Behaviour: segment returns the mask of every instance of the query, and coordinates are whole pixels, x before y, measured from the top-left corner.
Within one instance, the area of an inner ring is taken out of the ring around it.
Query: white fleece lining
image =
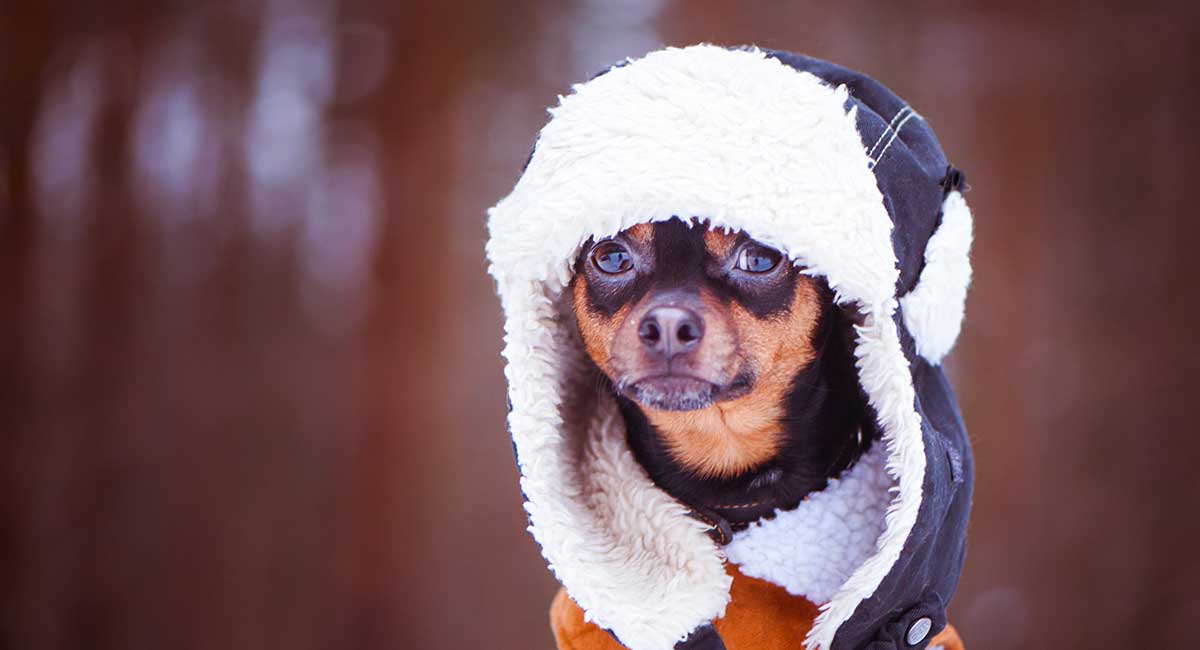
[[[925,265],[915,288],[900,299],[907,329],[913,337],[918,354],[936,366],[953,347],[960,332],[965,310],[966,296],[971,277],[969,254],[972,238],[972,218],[969,208],[960,192],[955,191],[948,194],[943,204],[942,222],[927,243],[924,255]]]
[[[517,451],[531,529],[554,573],[589,619],[610,630],[631,650],[667,650],[699,626],[721,615],[729,597],[722,552],[677,502],[653,485],[625,446],[623,426],[611,396],[596,391],[581,362],[580,344],[562,303],[574,256],[589,236],[609,236],[636,224],[679,216],[708,218],[712,226],[740,230],[785,252],[810,274],[825,277],[840,304],[856,304],[861,316],[855,351],[861,384],[878,416],[894,493],[874,553],[856,569],[823,608],[805,643],[810,648],[828,648],[838,629],[890,571],[916,520],[926,462],[911,378],[893,318],[897,305],[893,292],[898,273],[890,239],[892,227],[855,124],[855,112],[844,109],[847,93],[754,50],[733,50],[703,45],[655,52],[578,86],[555,107],[527,168],[510,195],[489,211],[488,259],[506,315],[504,356],[511,403],[509,424]]]
[[[733,541],[725,547],[726,556],[744,575],[765,580],[785,588],[790,594],[804,597],[814,603],[828,603],[854,571],[875,551],[876,541],[884,528],[886,510],[891,500],[890,489],[893,483],[886,470],[886,449],[881,445],[873,445],[852,467],[837,478],[830,480],[827,488],[808,497],[792,510],[775,512],[774,518],[760,520],[734,535]]]

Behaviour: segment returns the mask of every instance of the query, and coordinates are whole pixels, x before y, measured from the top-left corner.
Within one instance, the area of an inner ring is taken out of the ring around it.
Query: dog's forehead
[[[712,255],[719,258],[727,256],[738,242],[741,237],[741,233],[732,232],[728,232],[718,229],[705,229],[702,234],[706,250]]]
[[[623,234],[632,241],[644,247],[650,247],[654,239],[655,229],[662,224],[641,223],[633,226],[624,231]]]
[[[622,232],[625,237],[639,246],[648,249],[653,248],[656,241],[661,241],[668,238],[684,238],[702,241],[707,252],[715,257],[723,257],[729,254],[735,245],[745,236],[741,232],[729,232],[723,229],[711,229],[703,225],[681,228],[681,223],[675,220],[665,222],[641,223],[633,226]]]

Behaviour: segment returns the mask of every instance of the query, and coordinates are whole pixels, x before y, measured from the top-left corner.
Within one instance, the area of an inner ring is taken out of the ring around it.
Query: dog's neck
[[[672,455],[665,439],[653,426],[637,404],[623,397],[617,398],[627,426],[627,439],[632,452],[658,486],[701,514],[715,515],[737,528],[780,510],[792,509],[810,493],[824,489],[829,481],[853,465],[876,437],[874,421],[858,382],[853,357],[840,310],[831,306],[822,316],[822,322],[814,339],[818,344],[816,359],[795,377],[784,401],[783,443],[772,457],[739,474],[725,477],[705,477],[684,465]]]

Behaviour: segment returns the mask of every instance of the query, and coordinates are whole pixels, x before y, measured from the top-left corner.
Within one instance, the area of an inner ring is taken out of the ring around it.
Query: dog
[[[850,468],[878,438],[875,420],[856,376],[850,315],[835,303],[831,289],[777,250],[740,232],[728,232],[677,219],[636,225],[610,238],[587,241],[578,257],[569,290],[575,324],[599,380],[613,391],[625,421],[628,446],[653,482],[705,522],[717,544],[728,544],[736,531],[792,508]],[[799,647],[818,612],[816,605],[773,584],[744,576],[732,565],[731,601],[724,617],[699,635],[720,633],[726,647]],[[561,590],[550,614],[560,649],[596,650],[622,647],[591,623]],[[706,647],[703,638],[694,638],[693,647]]]
[[[709,533],[720,545],[730,542],[733,532],[795,506],[852,466],[879,436],[854,366],[851,317],[833,301],[833,291],[779,251],[748,236],[675,219],[639,224],[608,239],[590,240],[582,248],[569,289],[576,327],[600,381],[612,389],[624,418],[629,447],[652,481],[711,527]],[[727,647],[767,648],[776,644],[798,648],[817,613],[817,606],[770,583],[743,576],[733,566],[732,602],[715,628]],[[603,649],[620,647],[598,628],[588,633],[580,611],[561,590],[550,613],[560,648]]]
[[[855,373],[847,316],[835,303],[828,287],[774,249],[740,233],[729,233],[675,220],[635,226],[609,239],[588,242],[579,256],[571,288],[574,316],[588,356],[615,393],[627,426],[629,447],[655,483],[707,520],[728,522],[733,531],[780,508],[789,509],[852,465],[875,438],[872,418]]]

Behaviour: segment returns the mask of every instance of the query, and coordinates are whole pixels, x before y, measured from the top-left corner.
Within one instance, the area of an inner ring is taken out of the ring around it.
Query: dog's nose
[[[643,318],[639,324],[638,335],[643,344],[653,352],[668,359],[682,353],[692,350],[699,344],[704,332],[703,321],[699,315],[689,309],[670,306],[652,308]]]

